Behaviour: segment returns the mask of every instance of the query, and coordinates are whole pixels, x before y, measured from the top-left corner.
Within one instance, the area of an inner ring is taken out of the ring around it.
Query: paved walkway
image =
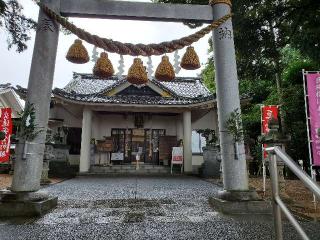
[[[250,240],[257,239],[274,239],[272,222],[270,218],[253,216],[234,218],[216,213],[208,204],[208,197],[216,194],[220,187],[193,177],[112,177],[108,178],[92,177],[82,177],[69,180],[44,189],[51,194],[59,197],[58,207],[43,217],[36,219],[15,219],[14,222],[4,219],[0,220],[0,240],[10,239],[14,240],[25,239],[31,240],[38,239],[151,239],[232,239]],[[304,223],[306,229],[312,239],[320,239],[320,224],[314,223]],[[286,235],[285,239],[299,239],[296,233],[287,223],[285,227]]]

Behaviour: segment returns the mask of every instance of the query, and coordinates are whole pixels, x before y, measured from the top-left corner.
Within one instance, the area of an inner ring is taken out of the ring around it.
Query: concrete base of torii
[[[53,208],[57,206],[58,198],[50,196],[46,193],[41,191],[36,192],[16,193],[9,191],[2,191],[0,194],[0,217],[22,217],[20,216],[26,217],[39,216],[43,215]]]

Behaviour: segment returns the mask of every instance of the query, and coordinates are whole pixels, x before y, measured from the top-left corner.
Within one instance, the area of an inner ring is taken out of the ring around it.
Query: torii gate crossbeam
[[[60,12],[62,16],[69,17],[94,18],[119,19],[126,20],[135,20],[158,21],[180,22],[187,21],[193,21],[207,23],[213,22],[212,7],[208,5],[167,4],[160,4],[141,2],[113,1],[99,1],[95,0],[91,1],[85,0],[77,0],[76,5],[74,0],[61,0]]]

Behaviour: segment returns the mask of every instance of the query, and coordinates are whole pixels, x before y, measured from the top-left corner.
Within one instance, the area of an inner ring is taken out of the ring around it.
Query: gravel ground
[[[82,177],[65,181],[45,188],[45,190],[51,194],[59,197],[58,207],[43,217],[35,219],[0,219],[0,240],[41,239],[181,239],[249,239],[274,239],[272,218],[264,216],[231,217],[219,214],[208,205],[208,196],[214,196],[220,188],[216,185],[191,177],[112,177],[108,178],[90,177]],[[320,224],[312,222],[303,222],[304,227],[312,239],[320,239]],[[285,239],[299,239],[298,234],[285,222]]]
[[[11,185],[12,180],[12,176],[8,174],[0,174],[0,190],[3,189],[5,189]]]

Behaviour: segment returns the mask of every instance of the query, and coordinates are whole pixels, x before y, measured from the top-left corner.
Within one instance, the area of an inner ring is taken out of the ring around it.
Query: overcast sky
[[[186,36],[194,32],[199,29],[191,29],[181,23],[171,23],[138,21],[116,20],[107,20],[71,18],[70,20],[76,25],[94,34],[104,37],[123,42],[138,43],[158,43],[164,41],[168,41]],[[22,53],[17,53],[14,48],[7,50],[6,36],[2,29],[0,32],[0,43],[1,61],[0,68],[1,78],[0,83],[6,83],[10,82],[13,85],[19,85],[27,87],[33,49],[35,32],[32,34],[32,38],[28,43],[28,49]],[[53,87],[63,87],[71,80],[73,72],[88,73],[92,73],[93,62],[79,65],[68,62],[65,57],[67,51],[76,38],[74,35],[65,35],[60,32],[56,64],[54,78]],[[208,58],[208,41],[210,34],[193,45],[198,54],[203,68]],[[24,10],[25,15],[37,19],[38,11],[38,7],[30,0],[21,0]],[[178,76],[197,76],[202,70],[191,71],[181,70]],[[108,53],[116,72],[118,67],[119,55]],[[125,75],[134,58],[129,56],[124,56],[125,62]],[[154,71],[160,61],[160,57],[152,57],[154,69]],[[93,46],[85,43],[90,56],[92,55]],[[182,56],[186,49],[179,50],[179,55]],[[173,53],[168,55],[173,65]],[[147,58],[142,58],[146,65]]]

